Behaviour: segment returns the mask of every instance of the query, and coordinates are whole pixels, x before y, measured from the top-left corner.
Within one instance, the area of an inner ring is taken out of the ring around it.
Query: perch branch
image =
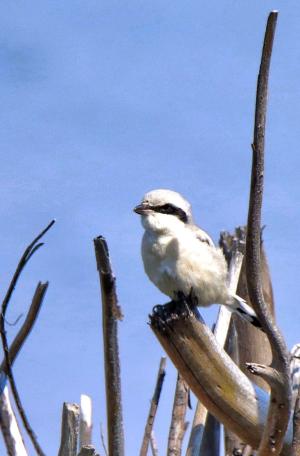
[[[121,309],[118,304],[116,290],[115,278],[112,271],[107,244],[104,238],[100,236],[94,239],[94,243],[97,267],[101,284],[102,306],[103,330],[104,348],[105,370],[106,392],[107,416],[108,444],[108,453],[112,456],[116,455],[120,456],[124,456],[124,438],[122,409],[121,390],[120,367],[117,326],[117,320],[122,318]]]
[[[259,448],[259,456],[266,456],[271,454],[275,456],[280,454],[289,420],[291,405],[291,399],[288,354],[284,340],[272,317],[265,303],[262,289],[261,270],[261,254],[260,250],[261,232],[261,212],[263,192],[264,170],[264,153],[268,84],[268,79],[273,43],[277,19],[277,12],[273,11],[268,18],[265,35],[257,86],[253,148],[253,155],[250,196],[247,229],[246,258],[247,284],[250,298],[261,324],[269,339],[272,351],[273,358],[271,367],[277,370],[281,376],[283,388],[276,388],[277,383],[269,370],[267,377],[271,387],[270,405],[266,425]],[[260,368],[256,375],[262,375]]]
[[[165,366],[166,368],[166,358],[162,357],[160,361],[154,393],[151,401],[150,408],[146,424],[142,443],[140,452],[140,456],[147,456],[147,453],[152,430],[160,398],[164,380],[166,373]]]
[[[170,309],[168,305],[164,306],[164,311],[154,311],[150,317],[151,328],[176,367],[196,396],[211,413],[230,430],[254,448],[258,447],[265,423],[269,398],[268,394],[252,384],[231,359],[217,343],[213,334],[201,319],[198,309],[189,307],[188,302],[182,302],[177,304],[176,310]],[[286,437],[282,455],[289,455],[292,437],[290,432]]]

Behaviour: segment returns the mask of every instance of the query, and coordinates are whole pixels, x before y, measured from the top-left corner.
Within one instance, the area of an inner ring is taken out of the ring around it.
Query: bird
[[[197,306],[207,307],[213,304],[223,305],[246,321],[261,329],[260,323],[253,309],[247,304],[245,300],[230,291],[227,285],[228,270],[226,261],[221,249],[215,246],[210,236],[194,223],[191,205],[180,193],[167,189],[157,189],[146,193],[141,202],[132,210],[141,216],[141,220],[144,231],[141,250],[145,272],[150,280],[161,292],[176,302],[180,296],[192,297]]]

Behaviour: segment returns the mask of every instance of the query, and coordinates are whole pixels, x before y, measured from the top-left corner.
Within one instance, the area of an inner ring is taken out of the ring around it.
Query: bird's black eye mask
[[[172,204],[163,204],[165,205],[157,206],[151,206],[151,209],[156,212],[173,215],[179,218],[183,223],[187,223],[188,219],[186,213],[181,209]]]

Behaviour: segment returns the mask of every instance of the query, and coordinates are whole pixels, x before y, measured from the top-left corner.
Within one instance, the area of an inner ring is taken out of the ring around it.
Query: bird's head
[[[186,200],[178,193],[174,191],[163,189],[157,189],[149,192],[145,194],[140,204],[133,209],[136,213],[141,215],[142,223],[145,229],[157,232],[166,232],[178,229],[185,224],[192,222],[192,216],[191,207],[187,200]]]

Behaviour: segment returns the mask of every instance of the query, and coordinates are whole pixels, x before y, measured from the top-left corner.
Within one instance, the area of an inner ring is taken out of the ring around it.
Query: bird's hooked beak
[[[149,204],[144,202],[136,206],[133,210],[136,213],[141,215],[145,215],[151,212],[151,208]]]

